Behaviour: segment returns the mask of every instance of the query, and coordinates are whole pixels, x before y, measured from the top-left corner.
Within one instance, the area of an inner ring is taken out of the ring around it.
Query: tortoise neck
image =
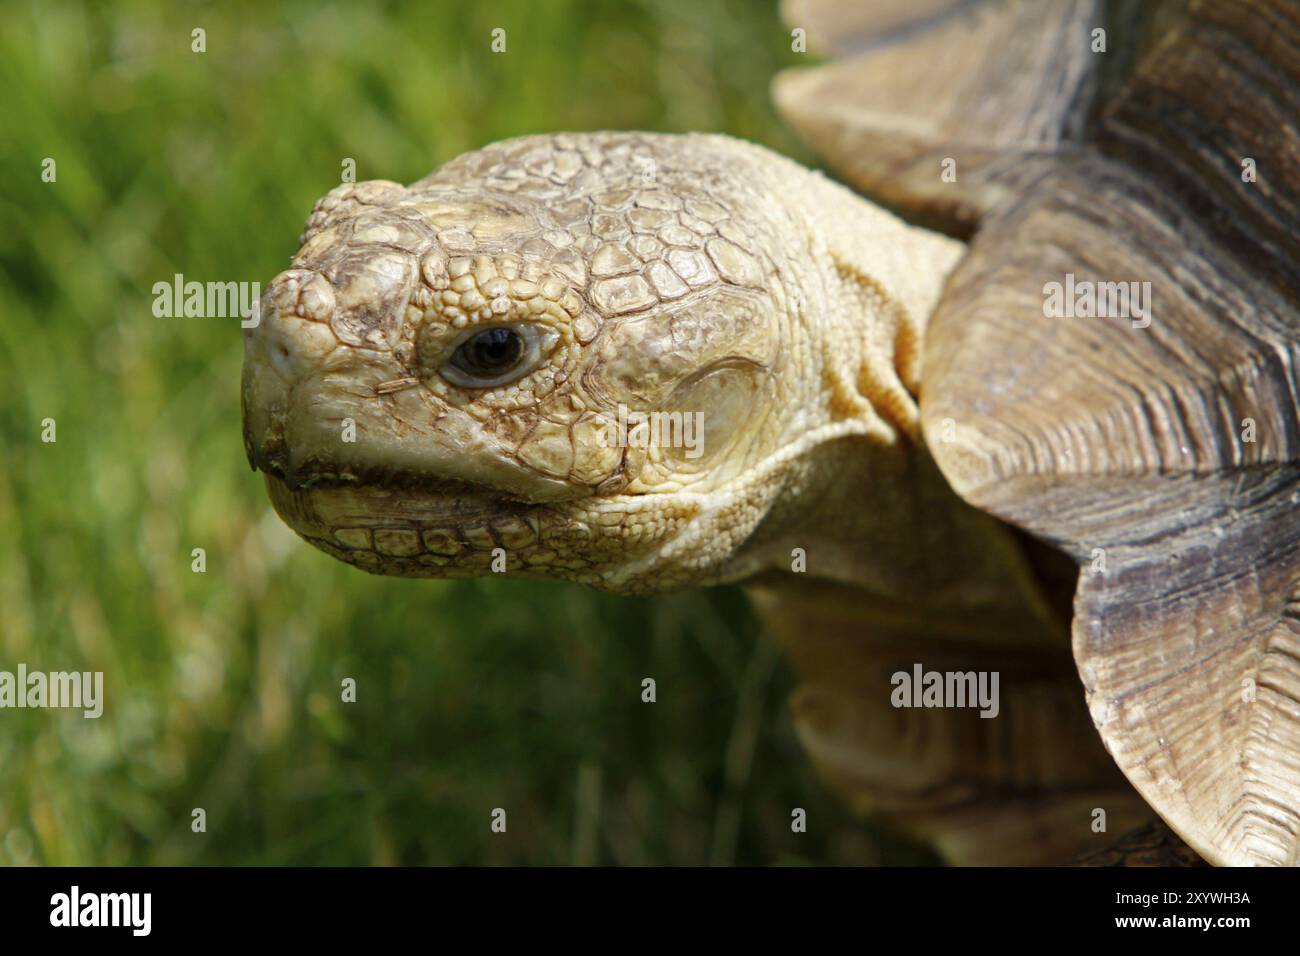
[[[954,637],[997,626],[1021,632],[1008,637],[1017,641],[1028,634],[1063,638],[1069,624],[1068,585],[1064,607],[1054,581],[1055,564],[1029,552],[1014,530],[962,501],[949,487],[924,445],[904,441],[885,447],[860,438],[824,445],[804,473],[804,480],[784,496],[745,546],[761,571],[750,580],[769,592],[843,595],[871,614],[887,608],[894,617],[926,618],[928,631],[937,638],[950,628]],[[1069,560],[1038,544],[1034,547],[1061,560],[1070,579],[1076,572]]]

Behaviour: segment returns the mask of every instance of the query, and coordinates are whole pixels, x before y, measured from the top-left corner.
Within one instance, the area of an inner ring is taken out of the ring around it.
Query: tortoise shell
[[[1300,3],[1215,0],[1187,4],[889,1],[870,5],[804,0],[786,4],[787,21],[835,61],[779,76],[774,93],[782,111],[839,174],[868,194],[971,241],[929,324],[924,346],[921,410],[927,444],[947,480],[963,499],[1066,551],[1082,565],[1074,601],[1073,649],[1093,720],[1113,758],[1144,798],[1201,855],[1219,864],[1296,864],[1300,831],[1300,128]]]

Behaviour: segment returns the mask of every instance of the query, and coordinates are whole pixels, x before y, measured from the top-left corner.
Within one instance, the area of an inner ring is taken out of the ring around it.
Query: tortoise
[[[282,519],[315,547],[371,573],[438,578],[498,573],[555,579],[628,595],[741,581],[801,674],[791,714],[814,765],[851,806],[928,843],[952,863],[1165,862],[1197,857],[1214,864],[1297,864],[1300,839],[1300,317],[1300,4],[1236,0],[1148,3],[791,0],[786,21],[829,61],[778,75],[775,103],[841,182],[759,146],[721,135],[602,132],[522,136],[457,157],[410,187],[387,181],[344,183],[316,203],[291,266],[269,284],[246,336],[242,397],[246,449]]]

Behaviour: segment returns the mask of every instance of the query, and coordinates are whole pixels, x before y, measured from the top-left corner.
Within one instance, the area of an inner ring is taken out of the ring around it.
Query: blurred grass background
[[[153,318],[151,286],[182,272],[188,280],[266,281],[287,264],[312,202],[338,182],[343,158],[355,158],[358,177],[412,181],[453,156],[506,136],[570,129],[724,130],[812,162],[774,115],[767,93],[772,73],[798,59],[772,5],[735,1],[524,3],[305,4],[8,3],[0,50],[4,230],[0,231],[0,529],[0,669],[104,670],[107,706],[99,721],[60,711],[0,710],[0,861],[9,864],[665,864],[868,863],[912,858],[852,820],[815,779],[793,736],[785,705],[794,677],[734,588],[649,600],[619,599],[558,585],[513,581],[425,582],[369,577],[308,548],[281,526],[243,455],[239,422],[240,331],[235,320]],[[508,809],[508,834],[489,832],[492,808]],[[791,807],[808,809],[808,833],[790,832]],[[640,680],[657,679],[658,703],[640,703]],[[507,53],[489,51],[492,28],[507,29]],[[340,702],[342,678],[357,679],[357,703]],[[191,572],[191,549],[206,548],[207,573]],[[57,444],[40,443],[44,418],[57,420]],[[207,810],[207,833],[190,832],[194,807]],[[190,52],[193,28],[206,30],[206,53]],[[40,181],[44,158],[57,161],[57,182]]]

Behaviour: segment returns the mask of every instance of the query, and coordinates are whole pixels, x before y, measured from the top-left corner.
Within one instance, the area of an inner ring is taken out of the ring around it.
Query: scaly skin
[[[916,439],[919,344],[923,325],[961,245],[908,226],[829,181],[759,147],[719,136],[618,134],[525,137],[462,156],[409,188],[385,181],[342,185],[316,205],[292,267],[272,281],[263,299],[261,324],[247,334],[244,391],[247,447],[285,521],[317,547],[372,572],[433,577],[488,573],[494,548],[505,549],[506,573],[562,578],[617,592],[640,593],[743,578],[769,567],[789,568],[788,537],[809,543],[794,504],[833,485],[815,464],[830,446],[850,440],[882,447]],[[456,340],[472,327],[526,322],[554,334],[554,348],[533,371],[498,388],[462,388],[438,374]],[[702,412],[705,435],[699,458],[678,447],[622,447],[603,439],[621,404],[631,410]],[[344,442],[342,421],[355,421],[355,442]]]
[[[761,148],[721,136],[600,133],[517,138],[460,157],[409,188],[385,181],[339,186],[316,205],[292,268],[274,279],[263,298],[260,325],[247,333],[243,398],[247,449],[283,519],[314,546],[368,571],[426,578],[506,573],[562,579],[628,595],[745,579],[807,681],[794,702],[797,727],[819,769],[862,812],[881,814],[961,863],[1064,861],[1092,844],[1089,809],[1108,806],[1118,829],[1146,818],[1091,731],[1064,630],[1006,528],[958,501],[936,470],[920,437],[917,406],[923,329],[962,245],[908,225],[825,178]],[[982,721],[970,711],[891,709],[889,672],[926,660],[1014,675],[1001,720]],[[532,362],[498,385],[467,384],[451,358],[467,335],[507,326],[538,345]],[[621,404],[633,412],[701,412],[703,454],[675,447],[621,447],[607,440]]]

